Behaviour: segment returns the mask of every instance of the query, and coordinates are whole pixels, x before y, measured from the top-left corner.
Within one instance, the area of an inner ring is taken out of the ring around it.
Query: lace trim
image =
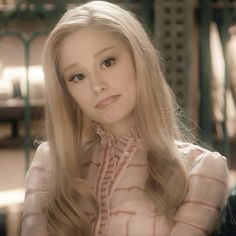
[[[128,140],[133,141],[133,144],[141,144],[142,139],[140,137],[136,128],[133,127],[127,130],[126,134],[123,135],[119,137],[118,141],[117,142],[113,134],[109,132],[104,130],[102,126],[98,123],[94,121],[92,121],[92,127],[94,128],[101,139],[101,145],[104,146],[108,147],[117,146],[117,150],[118,149],[120,148],[122,151],[125,145],[126,145]]]

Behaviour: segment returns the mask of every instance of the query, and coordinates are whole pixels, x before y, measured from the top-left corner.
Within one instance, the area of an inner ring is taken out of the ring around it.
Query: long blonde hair
[[[85,137],[84,131],[86,120],[80,108],[71,97],[67,90],[60,72],[58,60],[60,53],[60,45],[66,36],[85,27],[97,27],[115,34],[125,40],[132,54],[135,63],[137,92],[135,112],[136,123],[140,133],[149,148],[148,156],[149,166],[149,177],[147,181],[147,192],[154,201],[159,212],[171,219],[171,210],[175,209],[182,200],[187,190],[187,181],[186,172],[181,160],[181,156],[174,140],[181,138],[177,122],[173,97],[160,69],[159,56],[142,26],[133,14],[111,3],[100,1],[94,1],[67,11],[50,34],[46,43],[43,53],[43,66],[46,83],[46,131],[53,165],[52,189],[47,211],[48,225],[48,230],[51,235],[90,235],[91,222],[82,210],[79,201],[87,201],[94,210],[94,220],[98,211],[98,206],[87,182],[82,178],[80,170],[80,161],[83,154],[83,145]],[[173,192],[173,178],[178,183],[178,187]]]

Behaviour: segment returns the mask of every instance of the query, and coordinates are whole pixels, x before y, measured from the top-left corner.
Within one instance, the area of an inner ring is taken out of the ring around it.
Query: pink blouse
[[[174,214],[175,224],[170,224],[163,215],[157,214],[154,204],[147,195],[145,191],[145,184],[148,174],[147,149],[143,140],[138,137],[132,129],[125,135],[120,137],[117,142],[110,133],[104,131],[101,127],[97,127],[97,132],[101,139],[100,143],[94,147],[90,159],[83,164],[87,171],[87,180],[92,181],[99,205],[99,214],[96,222],[93,226],[93,231],[92,236],[202,236],[208,235],[214,228],[221,208],[226,197],[227,191],[228,170],[225,158],[216,152],[211,152],[193,144],[177,142],[178,149],[184,154],[183,160],[187,165],[189,176],[189,190],[184,200]],[[22,236],[48,236],[46,228],[46,219],[44,211],[48,193],[48,186],[50,170],[50,164],[49,149],[47,143],[43,143],[38,148],[33,161],[26,177],[26,187],[25,205],[22,223]],[[87,214],[91,214],[88,210]]]

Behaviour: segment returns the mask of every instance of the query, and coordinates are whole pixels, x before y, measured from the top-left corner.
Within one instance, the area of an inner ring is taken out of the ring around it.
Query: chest
[[[95,151],[91,160],[88,166],[86,179],[93,183],[94,189],[99,206],[99,214],[97,220],[94,224],[93,229],[93,236],[103,235],[112,236],[118,235],[137,236],[146,235],[155,236],[159,235],[163,236],[168,235],[170,226],[166,219],[158,214],[153,203],[146,193],[146,181],[148,177],[148,172],[147,151],[128,146],[119,151],[112,149],[103,149]]]

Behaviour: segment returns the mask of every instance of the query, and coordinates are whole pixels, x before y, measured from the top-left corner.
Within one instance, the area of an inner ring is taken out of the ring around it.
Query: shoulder
[[[171,235],[176,235],[176,231],[182,233],[177,235],[198,235],[209,234],[215,227],[219,213],[224,204],[227,195],[228,173],[226,158],[221,155],[217,152],[212,152],[197,145],[178,142],[177,145],[179,150],[182,155],[184,160],[187,164],[189,185],[187,194],[179,206],[174,218],[177,223],[176,224]]]
[[[44,142],[40,144],[36,150],[34,157],[31,164],[31,167],[38,166],[44,166],[47,170],[49,167],[50,158],[49,151],[49,147],[47,142]]]
[[[183,155],[184,161],[186,162],[189,173],[189,175],[194,175],[198,174],[199,175],[218,176],[224,180],[224,182],[228,179],[228,174],[227,159],[219,153],[217,152],[213,152],[194,144],[189,143],[177,142],[177,146],[179,150]]]
[[[49,175],[51,168],[51,162],[49,152],[49,148],[47,143],[45,142],[40,144],[35,153],[34,157],[30,166],[27,172],[25,180],[25,185],[26,189],[30,187],[39,187],[46,184],[49,177]]]
[[[25,180],[25,196],[24,209],[22,219],[21,236],[34,235],[38,235],[42,236],[42,235],[46,236],[47,235],[45,210],[47,206],[47,203],[50,190],[50,173],[51,175],[50,166],[51,166],[49,152],[49,148],[47,143],[42,143],[37,149],[34,157],[29,169],[28,169]]]

